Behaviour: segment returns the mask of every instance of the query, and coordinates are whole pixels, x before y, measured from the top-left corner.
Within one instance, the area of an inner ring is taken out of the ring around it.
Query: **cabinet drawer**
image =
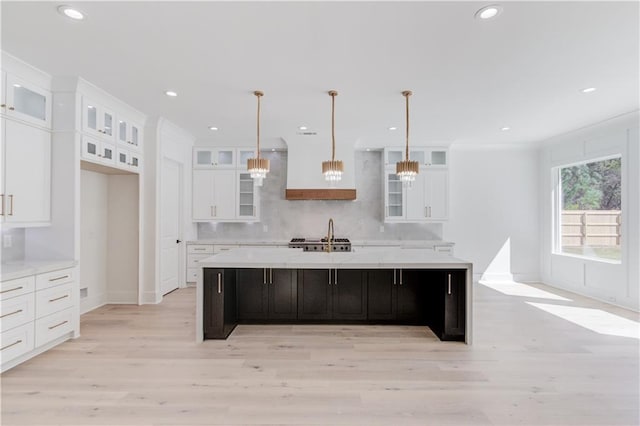
[[[0,300],[4,300],[10,298],[33,292],[35,287],[35,276],[29,276],[18,279],[6,281],[0,283]]]
[[[38,347],[43,345],[71,331],[72,331],[73,308],[70,308],[36,320],[35,323],[35,346]]]
[[[213,249],[213,253],[216,254],[236,248],[240,247],[237,245],[215,245]]]
[[[434,251],[437,252],[444,253],[453,254],[453,248],[450,246],[434,246]]]
[[[76,272],[74,268],[68,268],[70,269],[65,269],[37,275],[36,278],[36,289],[40,290],[67,283],[74,281]]]
[[[213,254],[214,250],[213,249],[213,245],[188,245],[187,252],[190,254],[207,254],[205,253]]]
[[[197,268],[199,265],[199,261],[203,259],[211,257],[211,255],[210,254],[206,254],[204,255],[189,255],[187,261],[187,268]]]
[[[0,347],[0,356],[3,364],[26,353],[34,349],[34,323],[31,322],[2,333],[0,338],[1,342]]]
[[[70,283],[61,285],[43,290],[40,290],[35,293],[36,318],[40,318],[47,315],[57,312],[72,306],[74,299],[73,289],[75,288],[74,283]]]
[[[28,293],[20,296],[1,301],[0,320],[2,333],[13,328],[33,321],[35,317],[34,298],[34,293]]]
[[[187,282],[197,282],[197,274],[198,268],[187,268]]]

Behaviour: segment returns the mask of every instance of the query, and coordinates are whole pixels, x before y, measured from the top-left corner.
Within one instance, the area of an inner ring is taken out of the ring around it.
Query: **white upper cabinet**
[[[254,184],[254,181],[247,171],[237,170],[237,191],[236,195],[237,205],[237,218],[244,220],[248,220],[257,219],[259,216],[258,207],[259,209],[259,203],[258,199],[259,195]]]
[[[86,136],[82,136],[82,157],[97,162],[110,166],[116,166],[116,149],[115,145],[106,141]]]
[[[409,159],[413,161],[417,161],[421,167],[433,167],[442,168],[448,166],[448,149],[444,147],[414,147],[409,149]],[[384,163],[385,167],[395,167],[396,163],[405,159],[405,152],[404,148],[397,148],[385,148],[384,153]]]
[[[236,219],[236,170],[193,170],[193,206],[192,215],[194,221],[232,221]]]
[[[133,172],[138,173],[141,166],[141,157],[139,153],[118,148],[117,152],[116,163],[119,168],[126,169]]]
[[[193,155],[193,164],[194,168],[223,168],[236,169],[236,149],[232,148],[194,148]]]
[[[118,124],[116,132],[116,136],[118,143],[128,149],[139,150],[141,149],[142,139],[142,126],[125,117],[118,116]]]
[[[112,141],[114,141],[115,133],[115,114],[111,110],[104,107],[92,100],[83,97],[82,105],[83,111],[82,131],[93,136]]]
[[[51,185],[51,136],[50,131],[11,120],[2,118],[1,122],[2,148],[2,163],[3,173],[0,191],[2,203],[0,207],[2,221],[13,226],[41,226],[50,224]]]
[[[52,123],[51,114],[52,108],[51,104],[52,98],[51,92],[9,73],[2,71],[2,92],[1,113],[14,119],[50,129]]]

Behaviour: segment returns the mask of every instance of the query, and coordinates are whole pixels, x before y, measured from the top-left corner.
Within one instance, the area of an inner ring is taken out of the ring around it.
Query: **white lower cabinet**
[[[6,281],[0,284],[1,307],[0,320],[2,344],[0,348],[0,357],[4,371],[40,353],[56,340],[66,336],[70,338],[79,325],[77,291],[76,268],[68,268]]]

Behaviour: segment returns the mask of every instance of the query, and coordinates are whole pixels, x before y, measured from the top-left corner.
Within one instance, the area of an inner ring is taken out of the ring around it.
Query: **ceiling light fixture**
[[[335,160],[335,97],[339,94],[334,89],[328,92],[332,99],[332,113],[331,122],[332,144],[332,151],[331,160],[322,162],[322,172],[324,175],[326,181],[328,181],[331,186],[334,186],[336,182],[341,180],[342,174],[344,170],[343,162],[339,160]]]
[[[405,97],[406,111],[406,143],[405,160],[396,163],[396,173],[404,186],[411,186],[412,182],[415,181],[416,176],[419,172],[419,162],[409,160],[409,97],[413,92],[406,90],[401,93]]]
[[[503,131],[509,131],[510,129],[510,127],[505,127],[507,126],[503,127],[500,129]]]
[[[299,126],[299,130],[303,131],[308,129],[308,127],[306,126]]]
[[[584,93],[591,93],[597,90],[596,89],[595,87],[589,87],[587,88],[581,89],[581,92]]]
[[[177,96],[177,92],[168,90],[166,92],[165,90],[165,95],[169,96],[170,97],[175,97]]]
[[[263,180],[269,172],[270,166],[270,162],[268,159],[260,158],[260,115],[261,109],[260,98],[265,94],[260,91],[254,91],[253,93],[257,98],[257,142],[256,157],[247,160],[247,169],[257,185],[262,187]]]
[[[71,19],[76,20],[83,20],[85,17],[84,13],[68,5],[62,5],[57,8],[57,9],[59,13]]]
[[[388,128],[389,131],[393,131],[397,130],[397,127],[393,126]]]
[[[496,17],[502,13],[502,7],[498,5],[488,5],[478,10],[474,15],[476,19],[484,20],[488,20]]]
[[[213,126],[209,126],[208,129],[212,131],[216,131],[219,130],[218,127]]]

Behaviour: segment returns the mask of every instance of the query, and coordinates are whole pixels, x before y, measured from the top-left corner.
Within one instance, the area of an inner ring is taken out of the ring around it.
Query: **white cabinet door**
[[[388,169],[385,172],[385,222],[391,222],[404,221],[405,215],[405,196],[404,189],[400,180],[395,171],[396,170]]]
[[[20,120],[39,126],[51,129],[51,103],[52,97],[50,91],[31,84],[9,73],[6,73],[6,95],[3,104],[2,112],[13,118]]]
[[[83,97],[83,131],[94,136],[106,139],[113,142],[115,140],[115,136],[119,129],[116,129],[115,116],[113,112],[91,100]]]
[[[448,150],[445,148],[431,148],[426,151],[425,156],[425,163],[424,165],[437,168],[444,168],[448,166]]]
[[[138,173],[141,166],[141,162],[140,155],[134,152],[129,151],[121,149],[118,149],[117,154],[117,159],[116,163],[119,168],[125,169],[133,172]]]
[[[216,170],[214,174],[214,217],[218,220],[232,220],[236,218],[236,170]]]
[[[82,159],[100,163],[111,166],[115,166],[116,162],[116,151],[114,145],[97,139],[86,136],[82,136]]]
[[[226,168],[233,169],[236,165],[236,150],[233,148],[194,148],[193,155],[193,168]]]
[[[440,221],[448,219],[448,171],[435,169],[424,172],[427,213],[428,220]]]
[[[415,180],[411,185],[405,189],[406,199],[406,220],[410,222],[423,222],[428,216],[428,210],[426,200],[426,182],[425,178],[426,174],[422,171],[420,171]]]
[[[119,144],[129,149],[139,150],[142,139],[141,125],[133,122],[127,118],[119,117],[118,124],[116,131],[116,138]]]
[[[259,206],[258,199],[258,193],[255,188],[254,181],[248,172],[242,171],[237,171],[237,192],[236,196],[237,204],[237,212],[236,212],[238,219],[242,219],[247,220],[256,219],[259,217],[258,206]]]
[[[13,223],[41,223],[50,221],[51,169],[51,135],[49,131],[9,120],[3,120],[5,133],[3,142],[5,178],[5,196],[4,217],[6,222]]]
[[[203,220],[214,220],[214,206],[215,202],[214,193],[214,170],[193,170],[192,197],[192,217],[194,221]]]

